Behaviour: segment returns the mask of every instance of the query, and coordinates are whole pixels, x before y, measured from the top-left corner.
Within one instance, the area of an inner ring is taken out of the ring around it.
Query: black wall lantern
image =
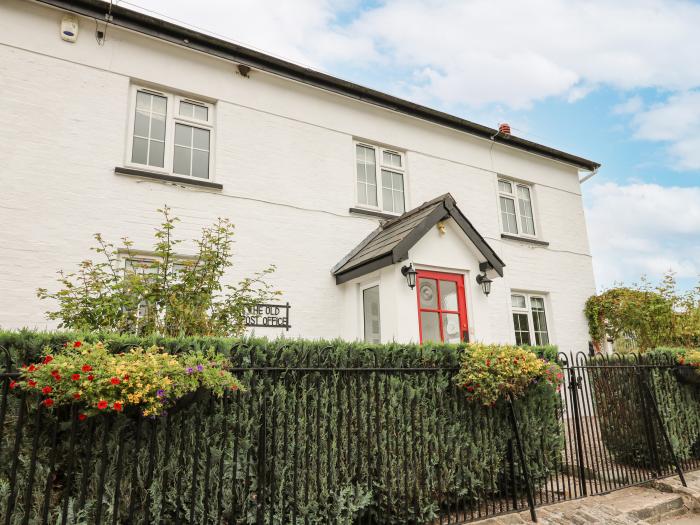
[[[401,273],[406,277],[407,282],[410,289],[414,289],[416,285],[416,279],[417,271],[413,267],[412,263],[407,266],[403,266],[401,269]]]
[[[482,274],[477,275],[476,281],[482,288],[483,293],[487,296],[490,294],[492,281],[487,275],[485,269]]]

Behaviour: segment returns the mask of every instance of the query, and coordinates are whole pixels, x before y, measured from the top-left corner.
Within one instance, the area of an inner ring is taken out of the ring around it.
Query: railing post
[[[263,525],[265,512],[264,506],[265,502],[266,464],[267,411],[268,407],[267,387],[264,376],[263,380],[262,397],[262,409],[260,413],[261,421],[258,434],[257,453],[257,462],[256,505],[256,525]]]
[[[646,397],[645,386],[645,380],[643,374],[642,369],[639,365],[635,365],[634,369],[637,377],[637,382],[639,390],[639,402],[642,419],[644,427],[647,444],[651,458],[652,463],[658,477],[662,475],[660,460],[657,454],[656,447],[656,439],[653,427],[653,424],[649,416],[645,401]]]
[[[530,477],[520,433],[515,409],[513,396],[509,392],[508,397],[508,401],[511,425],[515,438],[518,449],[519,457],[522,467],[522,472],[525,479],[528,503],[529,508],[532,521],[537,523],[537,518],[535,508],[534,496]]]
[[[568,366],[569,378],[569,383],[568,387],[571,393],[571,397],[573,409],[576,450],[581,490],[583,496],[587,496],[587,490],[584,461],[581,416],[578,395],[578,391],[581,387],[581,381],[576,375],[574,367]]]
[[[650,402],[650,405],[659,425],[662,434],[666,445],[673,461],[678,475],[683,486],[688,487],[681,467],[672,445],[671,441],[660,413],[657,401],[649,384],[648,371],[643,378],[643,386],[644,392]]]
[[[512,498],[513,509],[517,511],[518,505],[518,501],[517,488],[514,458],[514,448],[513,439],[509,439],[508,444],[507,457],[509,465],[509,470],[512,492],[511,496]]]

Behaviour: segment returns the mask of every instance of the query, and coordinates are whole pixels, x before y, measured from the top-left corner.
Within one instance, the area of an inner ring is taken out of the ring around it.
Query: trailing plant
[[[561,368],[556,364],[538,356],[532,351],[519,347],[500,345],[471,344],[464,349],[462,356],[462,365],[454,381],[464,389],[468,399],[489,406],[495,405],[496,401],[507,396],[521,397],[531,385],[542,383],[549,385],[558,391],[563,378]]]
[[[673,273],[667,273],[658,285],[654,286],[643,277],[639,285],[613,288],[597,295],[592,296],[587,300],[584,311],[588,321],[590,337],[599,350],[606,339],[622,340],[642,351],[665,345],[686,346],[700,346],[700,287],[686,292],[678,292]]]
[[[227,370],[228,362],[225,357],[212,351],[189,352],[173,356],[163,352],[155,346],[147,349],[136,347],[124,353],[110,353],[102,343],[84,344],[80,341],[71,342],[61,353],[46,353],[41,362],[21,367],[20,379],[11,381],[9,388],[13,390],[24,390],[40,395],[44,408],[72,404],[76,404],[82,408],[80,419],[106,411],[121,412],[132,407],[138,408],[144,416],[160,415],[182,397],[201,388],[207,389],[220,397],[226,389],[242,391],[243,385]]]
[[[278,295],[265,281],[265,277],[274,271],[274,265],[235,284],[223,284],[225,273],[232,265],[232,250],[234,227],[228,219],[219,218],[213,225],[203,228],[200,239],[194,240],[197,250],[195,256],[183,257],[177,255],[177,248],[183,241],[173,236],[177,220],[167,206],[159,210],[164,222],[155,230],[153,250],[145,256],[133,250],[133,242],[126,237],[121,240],[121,250],[97,233],[94,237],[98,245],[92,250],[102,257],[102,261],[84,260],[75,272],[59,271],[59,290],[52,293],[41,287],[37,293],[39,298],[52,300],[58,309],[47,312],[48,319],[59,321],[59,327],[78,330],[173,336],[205,335],[238,336],[245,330],[245,314],[247,310]]]

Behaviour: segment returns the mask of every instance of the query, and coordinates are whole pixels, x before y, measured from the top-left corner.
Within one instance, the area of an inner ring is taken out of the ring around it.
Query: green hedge
[[[144,420],[139,447],[135,445],[134,421],[124,418],[99,417],[81,424],[73,493],[68,514],[85,523],[93,521],[102,446],[107,452],[103,519],[112,522],[119,444],[122,439],[125,470],[121,482],[120,518],[125,520],[132,502],[140,520],[148,507],[151,521],[173,522],[178,507],[188,523],[195,471],[194,523],[217,522],[219,490],[222,495],[222,514],[227,523],[255,523],[258,502],[265,497],[266,513],[273,512],[275,523],[290,523],[290,503],[296,490],[299,503],[297,518],[300,523],[351,523],[369,516],[375,523],[431,522],[441,511],[513,490],[506,459],[512,434],[505,402],[491,409],[467,403],[448,370],[413,373],[301,372],[246,371],[242,376],[251,391],[219,401],[203,401],[164,420]],[[125,337],[0,332],[0,343],[24,363],[41,355],[46,344],[59,351],[66,340],[105,340],[114,352],[135,344],[157,344],[172,352],[212,346],[228,354],[240,367],[457,367],[460,363],[458,346],[374,345],[320,341],[282,340],[239,340],[202,338],[147,340]],[[560,466],[563,436],[558,417],[558,395],[542,383],[532,388],[517,404],[530,472],[539,481]],[[20,450],[19,505],[23,502],[32,440],[37,432],[41,443],[31,517],[37,517],[48,468],[53,414],[35,424],[30,416]],[[14,424],[20,400],[11,395],[10,411],[0,441],[0,515],[5,515],[14,440]],[[49,522],[59,521],[61,488],[68,468],[68,424],[59,427],[57,484],[54,488]],[[258,443],[265,423],[266,480],[258,479],[262,450]],[[521,498],[525,491],[521,467],[515,466],[515,481]],[[203,466],[208,458],[214,467],[206,480]],[[21,523],[22,507],[14,513],[12,523]],[[537,349],[541,355],[553,356],[555,348]],[[157,458],[149,475],[151,445]],[[83,497],[83,473],[88,473]]]
[[[263,338],[245,339],[210,337],[185,337],[181,338],[141,337],[108,333],[88,333],[57,331],[53,332],[17,331],[0,331],[0,363],[4,362],[1,351],[3,347],[9,351],[15,365],[37,361],[45,352],[46,347],[59,352],[65,343],[77,340],[92,342],[103,341],[113,352],[119,352],[134,346],[158,346],[170,353],[175,353],[212,348],[230,356],[236,366],[249,366],[252,362],[259,366],[299,366],[312,363],[330,367],[339,366],[369,366],[392,367],[423,366],[460,366],[460,350],[465,346],[452,344],[402,345],[396,343],[377,345],[339,341],[284,339],[268,340]],[[529,346],[537,355],[553,361],[557,358],[557,346]]]
[[[673,367],[663,366],[658,368],[650,367],[642,368],[642,376],[630,373],[631,369],[619,368],[592,367],[588,369],[593,388],[593,399],[595,403],[603,441],[618,462],[634,466],[654,468],[653,458],[650,454],[645,429],[649,423],[653,426],[658,457],[662,467],[670,466],[671,460],[660,429],[648,404],[642,397],[642,384],[644,374],[648,373],[648,380],[676,455],[681,460],[700,459],[700,391],[697,386],[678,382]],[[681,349],[660,348],[641,355],[618,356],[592,361],[591,365],[620,364],[668,365],[676,363],[676,356]]]

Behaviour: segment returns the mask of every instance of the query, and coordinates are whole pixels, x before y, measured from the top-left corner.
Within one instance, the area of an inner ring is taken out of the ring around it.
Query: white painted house
[[[269,280],[283,293],[281,303],[289,303],[291,328],[255,328],[257,335],[404,342],[424,340],[551,343],[568,350],[586,350],[588,338],[582,305],[595,288],[581,196],[581,180],[599,167],[597,163],[369,89],[178,26],[98,0],[4,0],[0,4],[0,180],[0,327],[52,328],[43,315],[50,305],[35,298],[36,287],[52,287],[58,269],[71,269],[90,255],[93,232],[116,241],[126,234],[138,248],[148,248],[159,219],[156,209],[167,203],[181,219],[179,235],[192,239],[218,216],[229,217],[237,227],[233,281],[275,263],[277,271]],[[417,286],[410,289],[404,267],[417,270]],[[493,281],[488,297],[476,277],[485,276]],[[183,256],[193,252],[193,245],[182,245]]]

